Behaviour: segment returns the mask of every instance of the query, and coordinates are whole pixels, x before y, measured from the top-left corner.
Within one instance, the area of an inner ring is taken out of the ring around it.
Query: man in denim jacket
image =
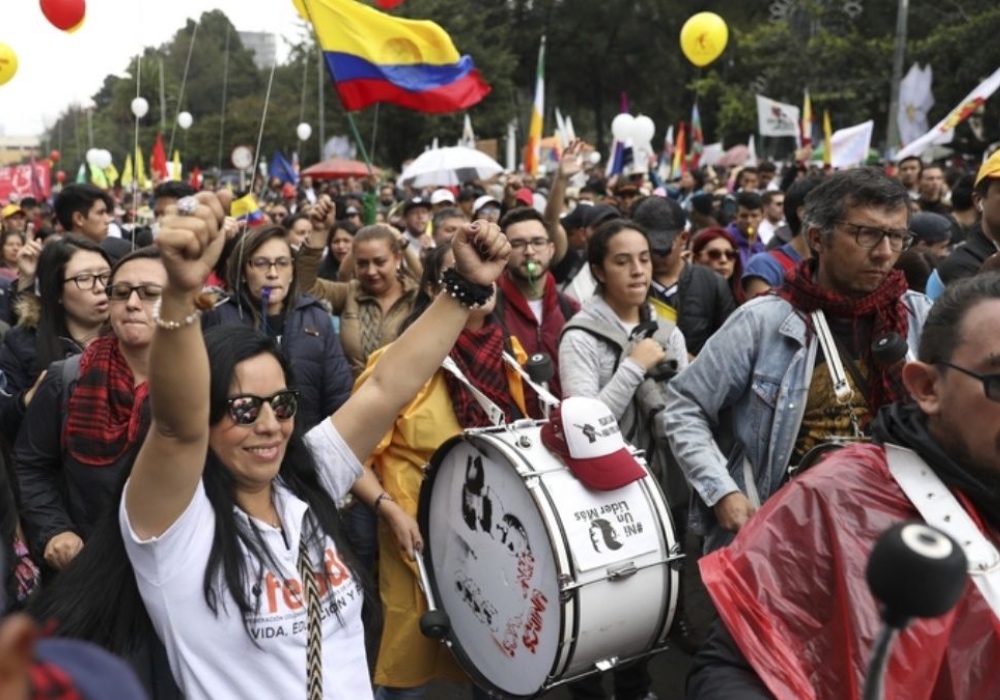
[[[789,273],[781,289],[741,306],[706,344],[695,362],[667,386],[666,429],[674,454],[698,498],[692,511],[692,531],[704,533],[706,552],[727,544],[760,505],[785,482],[790,464],[796,464],[813,447],[831,440],[860,437],[880,406],[904,397],[899,364],[876,363],[871,353],[873,339],[894,332],[915,349],[929,304],[923,295],[908,291],[902,273],[892,269],[900,253],[910,243],[908,197],[905,187],[876,168],[864,168],[835,173],[806,198],[805,232],[814,256]],[[844,369],[850,392],[849,400],[836,399],[831,374],[814,325],[815,311],[821,311]],[[732,447],[727,457],[714,439],[717,434],[732,434]]]

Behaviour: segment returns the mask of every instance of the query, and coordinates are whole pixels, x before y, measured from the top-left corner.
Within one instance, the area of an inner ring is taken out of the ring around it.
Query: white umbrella
[[[502,166],[483,152],[468,147],[457,146],[427,150],[404,169],[400,177],[401,184],[418,187],[459,185],[472,180],[487,179],[503,171]]]

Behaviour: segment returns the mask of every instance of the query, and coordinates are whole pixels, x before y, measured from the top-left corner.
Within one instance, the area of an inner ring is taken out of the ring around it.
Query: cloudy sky
[[[4,2],[0,22],[0,42],[8,44],[19,58],[18,72],[11,81],[0,87],[0,132],[9,136],[40,134],[69,105],[75,103],[88,104],[90,96],[98,91],[106,75],[126,72],[130,58],[145,46],[165,44],[187,20],[212,9],[221,9],[239,31],[272,31],[293,41],[300,35],[296,13],[290,0],[87,0],[87,16],[83,27],[73,34],[66,34],[49,24],[35,0],[10,0]],[[287,44],[279,39],[279,57],[284,55]]]

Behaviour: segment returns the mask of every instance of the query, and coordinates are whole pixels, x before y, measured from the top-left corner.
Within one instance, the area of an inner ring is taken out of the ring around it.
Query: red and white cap
[[[563,399],[559,406],[552,411],[549,421],[541,428],[541,440],[546,447],[561,457],[574,476],[588,488],[605,491],[618,489],[647,475],[646,470],[635,458],[623,438],[617,421],[609,408],[600,400],[584,397],[572,397]]]

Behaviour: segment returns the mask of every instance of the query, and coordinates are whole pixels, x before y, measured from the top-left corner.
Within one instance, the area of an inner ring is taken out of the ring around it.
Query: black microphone
[[[545,384],[553,378],[555,373],[554,366],[552,359],[547,353],[535,353],[530,356],[525,364],[525,369],[531,380],[539,384]]]
[[[906,341],[900,334],[893,332],[889,332],[880,335],[874,339],[871,346],[872,356],[875,362],[880,365],[894,365],[905,360],[909,352],[909,347]]]
[[[865,683],[864,700],[879,700],[883,693],[883,678],[892,642],[897,632],[905,628],[912,618],[933,618],[945,614],[957,604],[966,584],[967,560],[959,544],[947,534],[922,522],[910,521],[893,525],[879,537],[868,560],[866,577],[873,596],[882,603],[881,614],[884,624],[876,640]]]

